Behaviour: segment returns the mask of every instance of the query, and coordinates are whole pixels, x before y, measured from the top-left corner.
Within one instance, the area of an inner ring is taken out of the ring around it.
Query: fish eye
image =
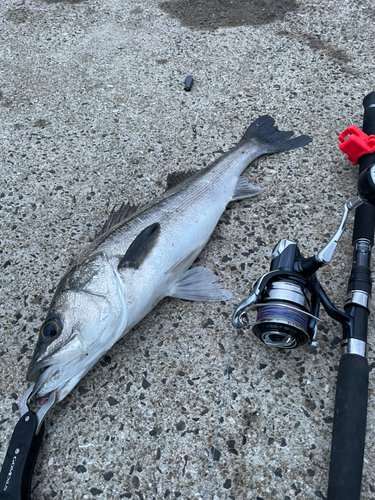
[[[40,332],[40,337],[44,340],[51,340],[58,336],[61,330],[57,322],[53,320],[49,320],[42,325]]]

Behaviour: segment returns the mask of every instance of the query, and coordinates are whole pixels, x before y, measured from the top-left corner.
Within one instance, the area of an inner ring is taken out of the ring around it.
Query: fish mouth
[[[34,382],[33,397],[34,401],[39,405],[43,405],[48,399],[48,395],[55,391],[56,397],[55,402],[58,402],[65,398],[87,372],[90,371],[97,361],[102,357],[103,353],[94,350],[90,353],[85,351],[81,348],[76,350],[73,354],[71,350],[64,352],[61,351],[45,359],[32,361],[27,374],[27,378],[30,382]]]
[[[44,396],[41,396],[36,398],[36,402],[37,406],[41,407],[42,406],[49,401],[49,398],[52,393],[52,392],[49,393]]]
[[[28,381],[35,382],[42,376],[44,381],[46,377],[52,376],[49,370],[51,367],[55,367],[57,369],[61,368],[62,366],[69,365],[74,362],[79,362],[80,359],[82,359],[82,350],[77,351],[79,352],[73,353],[72,351],[64,352],[59,352],[50,356],[44,359],[39,359],[35,358],[31,361],[26,377]]]
[[[32,398],[38,406],[41,406],[47,402],[51,393],[55,391],[56,397],[55,402],[61,401],[73,388],[90,368],[84,367],[77,363],[75,367],[73,362],[66,364],[58,364],[54,363],[49,366],[38,367],[37,364],[32,370],[28,379],[33,379],[34,383],[33,394]]]
[[[26,376],[27,380],[34,383],[33,398],[37,403],[42,404],[44,399],[52,392],[56,392],[56,402],[63,398],[59,394],[68,393],[65,389],[68,384],[72,387],[80,380],[76,377],[84,371],[88,363],[89,355],[85,353],[82,345],[77,336],[74,336],[71,340],[64,345],[61,349],[43,359],[37,355],[32,359]],[[71,379],[78,380],[72,386]]]

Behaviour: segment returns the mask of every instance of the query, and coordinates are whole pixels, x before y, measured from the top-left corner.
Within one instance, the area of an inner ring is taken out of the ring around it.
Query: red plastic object
[[[366,154],[375,152],[375,135],[371,135],[369,136],[355,126],[351,124],[338,138],[341,144],[339,146],[341,151],[342,151],[347,155],[350,162],[357,165],[358,158]]]

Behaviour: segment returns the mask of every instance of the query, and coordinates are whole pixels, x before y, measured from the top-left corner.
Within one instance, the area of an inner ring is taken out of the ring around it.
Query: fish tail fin
[[[269,116],[265,115],[260,117],[249,126],[241,141],[248,141],[255,139],[264,145],[265,149],[265,153],[272,153],[286,151],[305,146],[313,140],[309,136],[303,135],[290,139],[290,137],[295,133],[292,131],[281,131],[274,125],[275,121]]]

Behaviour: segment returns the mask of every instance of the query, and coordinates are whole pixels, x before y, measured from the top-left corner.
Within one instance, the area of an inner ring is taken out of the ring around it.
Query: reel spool
[[[311,297],[311,292],[305,287],[299,284],[288,281],[275,281],[270,283],[263,293],[261,299],[261,303],[256,303],[257,313],[256,321],[252,329],[254,334],[267,346],[285,349],[293,349],[312,342],[315,332],[315,328],[311,324],[311,317],[316,318],[312,313],[313,308]]]

